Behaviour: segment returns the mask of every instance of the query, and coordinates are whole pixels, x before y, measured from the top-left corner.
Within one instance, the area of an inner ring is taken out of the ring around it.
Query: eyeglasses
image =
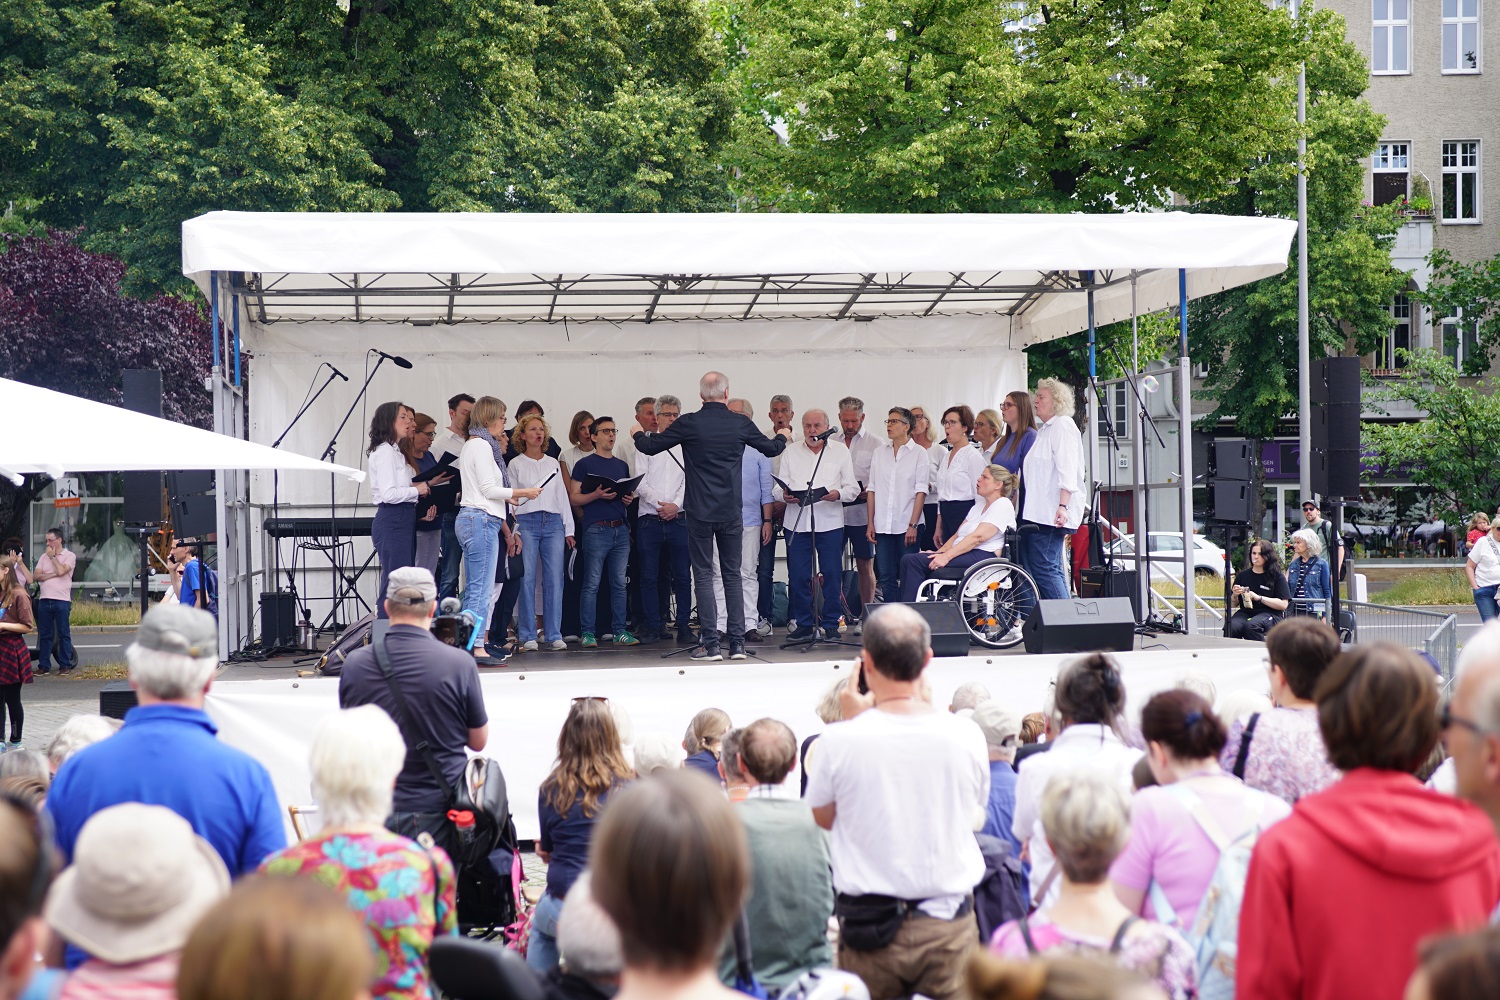
[[[592,433],[596,435],[603,434],[613,434],[617,433],[616,428],[603,428],[593,430]]]
[[[954,419],[952,420],[946,419],[942,421],[943,426],[957,426],[961,424],[961,421]]]
[[[905,424],[906,422],[903,418],[893,417],[886,420],[886,425],[899,424]]]
[[[1016,404],[1012,401],[1007,400],[1001,404],[1001,409],[1012,409],[1016,408]]]
[[[681,415],[678,411],[664,411],[657,415],[657,419],[666,418],[675,419]]]
[[[1444,705],[1440,713],[1440,728],[1445,731],[1451,728],[1456,727],[1467,729],[1478,735],[1485,735],[1485,730],[1471,720],[1453,714],[1450,706]]]

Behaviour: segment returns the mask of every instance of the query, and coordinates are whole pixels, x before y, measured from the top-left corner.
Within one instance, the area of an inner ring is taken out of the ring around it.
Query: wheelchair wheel
[[[965,575],[959,586],[959,605],[972,639],[983,646],[994,649],[1013,648],[1022,641],[1021,628],[1037,606],[1038,592],[1033,579],[1020,567],[1002,557],[973,565]]]

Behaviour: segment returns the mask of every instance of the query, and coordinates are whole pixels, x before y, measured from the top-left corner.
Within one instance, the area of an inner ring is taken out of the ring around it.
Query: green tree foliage
[[[1464,384],[1450,359],[1434,351],[1398,352],[1409,365],[1397,376],[1384,379],[1368,379],[1364,397],[1367,406],[1378,408],[1385,403],[1404,403],[1426,414],[1426,419],[1391,423],[1366,422],[1362,426],[1362,444],[1388,470],[1408,469],[1418,478],[1436,513],[1464,517],[1473,510],[1492,510],[1500,490],[1500,394],[1493,378],[1473,386]]]
[[[1437,249],[1428,254],[1431,276],[1428,289],[1407,291],[1408,297],[1431,310],[1435,327],[1444,318],[1461,317],[1464,326],[1475,330],[1480,350],[1464,358],[1463,374],[1479,376],[1487,372],[1500,344],[1500,256],[1469,262],[1457,261],[1447,250]]]

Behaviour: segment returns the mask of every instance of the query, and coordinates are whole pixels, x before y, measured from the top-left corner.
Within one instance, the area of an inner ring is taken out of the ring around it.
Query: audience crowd
[[[1464,646],[1450,699],[1429,664],[1408,649],[1379,642],[1344,648],[1325,622],[1295,616],[1268,629],[1265,690],[1219,691],[1212,675],[1190,673],[1132,705],[1117,661],[1100,652],[1065,660],[1040,707],[972,682],[934,697],[929,625],[910,608],[892,604],[867,616],[855,671],[814,706],[826,726],[804,739],[777,718],[738,720],[716,706],[697,712],[682,736],[635,732],[623,707],[598,696],[575,697],[557,738],[555,765],[539,788],[508,791],[537,798],[545,878],[539,900],[487,948],[524,950],[525,997],[702,1000],[740,995],[1137,1000],[1148,998],[1475,998],[1500,996],[1500,627],[1487,625]],[[392,624],[345,668],[338,709],[316,730],[309,755],[318,828],[291,844],[265,767],[221,743],[202,705],[214,678],[214,619],[182,603],[152,609],[126,655],[140,702],[121,726],[82,715],[62,726],[45,752],[0,754],[0,997],[360,1000],[437,997],[448,940],[478,932],[462,918],[476,860],[464,851],[463,820],[444,811],[489,734],[473,661],[429,634],[440,585],[425,567],[394,568],[383,602]]]

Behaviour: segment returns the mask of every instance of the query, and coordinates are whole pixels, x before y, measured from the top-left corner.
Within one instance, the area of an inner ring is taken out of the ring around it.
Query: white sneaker
[[[559,651],[566,650],[567,644],[564,640],[560,639],[559,640],[555,640],[550,644],[550,648],[555,651]]]
[[[537,640],[530,640],[523,643],[522,648],[523,651],[537,651],[539,647]]]
[[[772,624],[768,619],[760,618],[755,625],[755,630],[763,637],[769,636],[772,632],[773,628]]]
[[[562,638],[565,644],[577,644],[580,640],[580,635],[566,635]]]

